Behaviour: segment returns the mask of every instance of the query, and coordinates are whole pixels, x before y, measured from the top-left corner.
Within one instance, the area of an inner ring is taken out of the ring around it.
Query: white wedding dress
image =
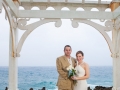
[[[87,90],[87,81],[85,80],[77,80],[77,82],[74,86],[74,89],[72,90]],[[77,77],[81,77],[85,75],[85,71],[81,65],[77,65],[75,68],[76,72],[77,76],[76,74]]]

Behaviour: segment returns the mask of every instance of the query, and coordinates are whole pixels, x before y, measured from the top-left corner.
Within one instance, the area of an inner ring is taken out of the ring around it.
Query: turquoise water
[[[57,90],[56,84],[57,80],[58,74],[56,70],[56,67],[18,67],[18,86],[19,90],[29,90],[30,88],[34,88],[34,90],[37,90],[43,88],[41,87],[45,87],[49,90]],[[89,86],[92,88],[93,88],[97,85],[108,86],[112,86],[112,66],[91,66],[90,69],[90,77],[87,81]],[[8,67],[0,67],[0,90],[5,90],[6,85],[8,88]]]

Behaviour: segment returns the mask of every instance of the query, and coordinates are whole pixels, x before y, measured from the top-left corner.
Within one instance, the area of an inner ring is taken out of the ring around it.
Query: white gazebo
[[[86,1],[88,0],[0,0],[0,14],[2,11],[2,7],[5,9],[6,13],[6,19],[7,17],[10,25],[10,28],[9,51],[9,90],[18,90],[18,73],[17,58],[20,57],[20,53],[24,42],[30,33],[38,27],[46,23],[53,22],[55,22],[55,27],[59,27],[63,24],[62,23],[61,19],[69,19],[71,20],[71,24],[73,28],[77,28],[79,25],[79,23],[84,23],[89,25],[93,27],[100,32],[105,39],[108,44],[109,48],[111,52],[111,56],[113,59],[113,90],[120,90],[120,43],[120,0],[110,0],[112,1],[102,0],[95,1],[90,0]],[[25,31],[18,42],[18,29],[22,30],[26,30]],[[27,21],[30,21],[31,18],[37,18],[40,20],[31,24],[27,24]],[[92,21],[90,21],[94,19],[99,20],[105,23],[105,25],[103,26],[99,24]],[[112,41],[106,32],[108,31],[112,31]],[[64,6],[65,7],[69,8],[69,11],[65,11],[61,10]],[[80,7],[84,9],[84,11],[76,11],[77,7],[78,9]],[[30,10],[34,7],[38,7],[40,9],[38,10]],[[56,10],[45,10],[49,7],[52,7]],[[91,11],[92,8],[96,8],[99,10],[97,11]],[[112,11],[104,11],[109,8]],[[23,7],[24,9],[25,10],[21,10],[20,7]]]

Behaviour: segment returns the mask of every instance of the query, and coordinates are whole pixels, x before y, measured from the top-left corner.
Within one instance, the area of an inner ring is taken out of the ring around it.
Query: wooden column
[[[114,50],[113,55],[112,53],[113,63],[113,89],[111,90],[120,90],[120,28],[118,28],[120,24],[118,23],[120,23],[119,19],[120,19],[118,16],[117,18],[113,20],[114,24],[114,30],[112,32],[112,42]],[[110,5],[111,10],[112,12],[117,9],[120,5],[120,3],[118,2],[112,2]]]
[[[17,61],[16,52],[16,48],[18,41],[18,31],[17,27],[13,26],[11,26],[10,29],[9,46],[9,85],[8,89],[11,90],[18,90],[18,68]],[[17,23],[17,18],[12,17],[14,18],[12,18],[13,22],[13,23]],[[15,5],[18,6],[18,2],[16,1],[14,1]]]
[[[15,53],[17,52],[15,52],[17,40],[18,35],[17,34],[17,29],[14,30],[14,36],[15,36],[13,39],[13,35],[10,29],[10,33],[9,46],[9,90],[19,90],[17,89],[18,87],[18,73],[17,60],[16,54]]]

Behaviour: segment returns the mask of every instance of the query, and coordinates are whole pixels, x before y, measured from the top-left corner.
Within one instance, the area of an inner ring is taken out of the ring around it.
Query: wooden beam
[[[107,9],[108,7],[109,9],[109,4],[101,4],[103,3],[99,4],[97,3],[99,2],[93,3],[88,4],[90,3],[83,3],[85,4],[80,3],[76,3],[72,2],[74,3],[69,2],[65,3],[61,2],[31,2],[33,3],[27,2],[21,2],[21,6],[23,6],[23,7],[27,5],[28,6],[33,6],[31,7],[38,6],[43,6],[50,7],[48,6],[52,7],[56,6],[67,7],[84,7],[82,8],[87,7],[91,7],[96,8],[100,7],[98,8],[102,7]]]
[[[54,0],[55,1],[49,0],[33,0],[32,3],[38,2],[37,3],[45,2],[48,3],[46,2],[57,3],[62,3],[60,2],[67,3],[65,2],[70,3],[84,3],[82,2],[92,4],[97,4],[98,2],[98,0],[97,1],[93,0],[94,1],[84,0],[77,0],[79,1],[73,0],[63,0],[65,1],[57,0],[56,1]],[[101,4],[110,4],[112,2],[110,1],[106,1],[108,2],[99,0],[100,3],[101,1]],[[23,3],[26,2],[30,2],[32,0],[19,0]]]
[[[74,18],[89,19],[113,19],[113,13],[111,12],[105,12],[99,11],[101,12],[95,11],[61,11],[47,10],[19,10],[18,15],[19,18],[58,18],[65,19]]]

